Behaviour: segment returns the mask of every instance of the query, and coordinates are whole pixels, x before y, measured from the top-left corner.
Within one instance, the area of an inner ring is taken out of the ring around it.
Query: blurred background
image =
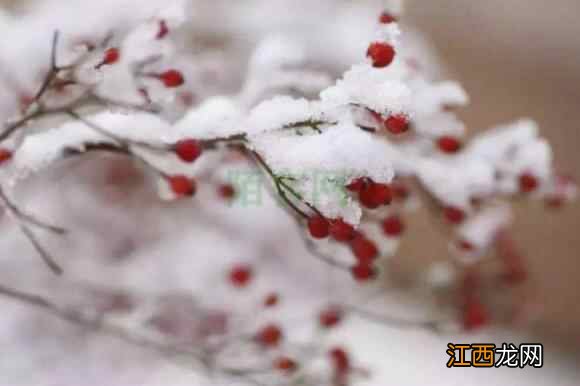
[[[578,115],[580,108],[580,23],[576,20],[580,12],[580,2],[572,0],[545,1],[541,0],[491,0],[483,2],[468,2],[457,0],[442,0],[431,2],[409,0],[405,20],[425,33],[431,40],[453,79],[459,80],[471,96],[472,104],[460,113],[473,132],[519,117],[530,117],[539,122],[542,132],[553,147],[557,167],[577,179],[580,175],[580,126]],[[541,204],[528,203],[517,208],[517,221],[514,231],[530,263],[531,280],[520,290],[536,298],[541,307],[541,313],[536,332],[554,339],[577,350],[580,344],[580,308],[578,301],[580,286],[580,204],[576,202],[557,212],[545,210]]]

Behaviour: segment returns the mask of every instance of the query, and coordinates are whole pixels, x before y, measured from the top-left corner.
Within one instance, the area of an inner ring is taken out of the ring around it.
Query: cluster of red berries
[[[338,242],[349,243],[351,249],[357,260],[356,265],[351,268],[351,273],[357,281],[367,281],[373,279],[376,275],[376,269],[372,266],[379,254],[378,248],[375,243],[367,238],[360,232],[355,230],[353,226],[342,219],[329,220],[316,214],[308,219],[308,227],[310,235],[314,238],[319,239],[330,237]]]

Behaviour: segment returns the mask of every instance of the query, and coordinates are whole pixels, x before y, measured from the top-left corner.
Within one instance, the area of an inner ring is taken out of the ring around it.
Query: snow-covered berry
[[[375,42],[371,43],[367,51],[367,55],[372,61],[373,66],[377,68],[383,68],[389,66],[393,61],[395,57],[395,50],[393,46],[385,42]]]
[[[393,15],[386,11],[385,11],[380,14],[379,22],[382,24],[390,24],[398,21],[397,20]]]

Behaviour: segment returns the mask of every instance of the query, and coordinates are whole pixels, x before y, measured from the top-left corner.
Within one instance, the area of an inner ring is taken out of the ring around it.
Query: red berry
[[[333,306],[322,311],[319,315],[319,322],[322,327],[327,328],[332,328],[337,326],[341,322],[343,317],[343,313],[341,309],[337,307]]]
[[[355,231],[353,226],[347,223],[342,219],[339,218],[331,222],[329,230],[331,235],[334,240],[341,242],[349,241],[354,237]]]
[[[190,179],[183,175],[177,175],[168,177],[168,179],[171,189],[175,195],[180,196],[191,196],[195,194],[196,190],[196,186],[195,181]]]
[[[8,161],[12,158],[13,155],[11,151],[7,149],[1,148],[0,149],[0,164],[2,164]]]
[[[466,216],[465,212],[461,209],[456,207],[450,206],[444,208],[444,215],[448,222],[452,224],[460,224],[464,221]]]
[[[359,199],[362,204],[366,207],[370,209],[375,209],[382,205],[387,205],[391,203],[392,197],[391,189],[388,185],[379,183],[375,183],[371,181],[360,191],[359,195]]]
[[[110,65],[115,63],[119,60],[120,56],[120,52],[118,48],[112,47],[114,48],[110,48],[105,51],[103,60],[100,65]]]
[[[318,239],[322,239],[328,237],[330,230],[329,231],[330,226],[329,222],[325,218],[321,216],[315,215],[317,216],[310,217],[308,221],[308,227],[311,237]]]
[[[281,371],[289,373],[294,372],[297,368],[298,367],[296,362],[292,359],[288,357],[283,356],[278,358],[274,361],[274,368]]]
[[[274,347],[278,346],[280,342],[283,338],[283,334],[281,329],[277,325],[273,324],[269,324],[264,327],[259,331],[255,337],[258,343],[267,348]]]
[[[378,256],[379,252],[377,247],[375,243],[367,238],[363,236],[359,236],[352,241],[350,245],[353,253],[360,264],[364,264],[368,265],[372,263]]]
[[[392,115],[387,118],[385,122],[385,127],[390,133],[395,134],[400,134],[406,132],[409,128],[409,120],[405,115],[401,114],[395,114],[397,115]]]
[[[350,368],[350,361],[349,357],[347,353],[344,349],[339,347],[335,347],[330,350],[329,353],[330,358],[334,366],[336,372],[343,373],[347,372]]]
[[[235,197],[236,193],[235,189],[232,185],[228,184],[223,184],[218,187],[218,192],[219,196],[226,200],[229,200]]]
[[[393,195],[394,199],[402,201],[405,201],[410,195],[410,193],[408,187],[404,184],[400,182],[396,181],[395,181],[391,184],[391,188]]]
[[[475,246],[470,242],[466,240],[461,240],[457,241],[456,245],[459,250],[463,252],[472,252],[475,250]]]
[[[360,192],[368,182],[368,179],[364,177],[359,177],[361,178],[354,179],[351,183],[346,186],[346,189],[352,192]]]
[[[373,42],[369,47],[367,51],[367,57],[371,58],[374,67],[378,68],[382,68],[386,67],[392,63],[394,59],[395,55],[395,51],[393,47],[389,44],[384,42]]]
[[[190,163],[195,161],[202,153],[203,149],[201,143],[194,139],[184,139],[177,142],[174,146],[174,150],[176,154],[182,161]]]
[[[502,278],[507,284],[512,285],[519,284],[527,280],[528,273],[522,261],[520,256],[504,260],[504,272]]]
[[[523,173],[523,174],[519,176],[519,185],[520,191],[524,193],[528,193],[532,192],[538,188],[539,184],[538,180],[533,174],[529,173]]]
[[[382,224],[382,228],[385,235],[392,237],[397,237],[401,235],[405,229],[404,224],[399,216],[393,215],[383,220]]]
[[[169,30],[166,22],[164,21],[166,20],[162,20],[160,21],[159,22],[159,27],[158,32],[156,36],[156,39],[161,39],[165,37],[169,32]]]
[[[397,19],[392,15],[386,11],[384,11],[380,16],[379,22],[382,24],[389,24],[397,21]]]
[[[482,327],[488,323],[489,319],[487,310],[482,303],[475,299],[471,299],[466,305],[463,314],[463,325],[466,330],[471,330],[476,329]]]
[[[229,280],[232,285],[238,288],[242,288],[247,286],[250,283],[253,276],[253,272],[251,267],[246,265],[239,265],[232,268],[229,273]]]
[[[371,280],[375,278],[377,273],[376,269],[370,265],[362,263],[359,263],[351,268],[351,273],[354,279],[360,282],[363,282]]]
[[[163,82],[165,86],[169,88],[173,88],[178,87],[184,84],[184,78],[182,74],[182,73],[176,70],[169,70],[167,71],[162,73],[158,75],[158,78]]]
[[[276,306],[279,302],[279,295],[276,293],[272,293],[268,295],[267,296],[264,301],[264,306],[267,307],[272,307]]]
[[[545,203],[548,208],[554,209],[558,209],[562,207],[565,203],[565,201],[566,201],[564,197],[559,195],[554,194],[549,196],[545,198]]]
[[[455,153],[459,151],[461,149],[462,145],[460,141],[457,138],[449,136],[441,136],[437,141],[437,145],[439,149],[443,152],[448,153]]]

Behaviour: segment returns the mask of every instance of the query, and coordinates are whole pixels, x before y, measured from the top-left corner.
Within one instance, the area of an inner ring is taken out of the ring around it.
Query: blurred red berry
[[[394,59],[395,55],[395,51],[393,47],[389,44],[385,42],[375,42],[369,45],[367,52],[367,57],[371,58],[374,67],[378,68],[382,68],[386,67],[392,63]]]
[[[220,184],[218,188],[218,193],[220,197],[226,200],[229,200],[235,197],[236,193],[235,189],[232,185],[228,184]]]
[[[392,237],[399,237],[403,233],[404,229],[404,223],[398,215],[393,215],[383,220],[382,224],[382,228],[385,235]]]
[[[168,181],[171,189],[175,195],[180,196],[191,196],[195,194],[196,190],[196,186],[195,181],[183,175],[176,175],[168,177]]]
[[[466,240],[462,239],[457,241],[456,245],[459,250],[463,252],[472,252],[476,249],[474,245],[470,242]]]
[[[240,288],[246,287],[251,281],[253,276],[253,272],[251,267],[246,265],[237,265],[232,268],[229,273],[229,280],[231,284],[235,287]]]
[[[182,73],[176,70],[169,70],[167,71],[162,73],[158,75],[158,78],[163,82],[165,86],[169,88],[173,88],[178,87],[184,84],[184,78],[182,74]]]
[[[392,15],[386,11],[385,11],[380,15],[379,22],[382,24],[389,24],[397,21],[397,19]]]
[[[371,280],[375,278],[377,273],[375,268],[369,264],[358,263],[351,268],[351,274],[355,280],[361,282],[365,282]]]
[[[100,65],[110,65],[116,63],[120,58],[120,52],[118,48],[112,47],[114,48],[110,48],[105,51],[103,59]]]
[[[0,164],[2,164],[8,161],[12,158],[13,154],[10,150],[2,148],[0,148]]]
[[[393,198],[397,200],[404,201],[410,196],[410,193],[408,187],[404,184],[399,181],[394,181],[391,185],[392,195],[393,193]]]
[[[272,293],[267,295],[264,301],[264,306],[269,308],[272,307],[276,306],[279,302],[279,295],[276,293]]]
[[[366,265],[370,265],[378,256],[379,252],[377,247],[375,243],[367,238],[363,236],[359,236],[352,240],[350,244],[353,253],[360,264]],[[364,268],[361,272],[362,276],[364,276]]]
[[[460,224],[464,221],[466,216],[465,212],[461,209],[453,206],[448,206],[444,208],[444,215],[447,221],[452,224]]]
[[[339,308],[335,306],[332,306],[322,311],[319,315],[319,322],[322,327],[327,328],[331,328],[335,327],[342,321],[343,317],[343,311]]]
[[[296,362],[292,359],[288,357],[283,356],[276,359],[275,358],[274,364],[274,368],[281,371],[288,373],[294,372],[297,368],[298,367]]]
[[[350,367],[350,360],[347,352],[343,348],[339,347],[333,347],[329,352],[330,361],[331,360],[336,372],[340,373],[344,373],[349,371]]]
[[[174,146],[174,150],[176,154],[182,161],[190,163],[194,162],[202,153],[203,149],[201,143],[194,139],[184,139],[177,142]]]
[[[281,329],[277,325],[273,324],[269,324],[264,327],[259,331],[255,337],[258,343],[267,348],[275,347],[279,345],[279,344],[283,338],[283,333]]]
[[[441,136],[437,141],[437,145],[440,150],[445,153],[455,153],[459,151],[461,149],[462,145],[461,143],[457,138],[449,136]]]
[[[519,187],[521,192],[524,193],[530,193],[534,191],[538,188],[539,184],[538,179],[532,174],[528,172],[524,173],[519,176]]]
[[[475,298],[471,298],[467,303],[463,311],[463,327],[467,330],[472,330],[480,328],[488,324],[489,320],[488,312],[486,308],[480,301]]]
[[[169,32],[169,30],[167,24],[165,20],[160,20],[159,23],[159,28],[156,37],[156,39],[163,39]]]
[[[351,183],[350,183],[346,186],[347,190],[351,191],[352,192],[360,192],[364,187],[367,183],[367,178],[363,177],[362,177],[354,179]]]

